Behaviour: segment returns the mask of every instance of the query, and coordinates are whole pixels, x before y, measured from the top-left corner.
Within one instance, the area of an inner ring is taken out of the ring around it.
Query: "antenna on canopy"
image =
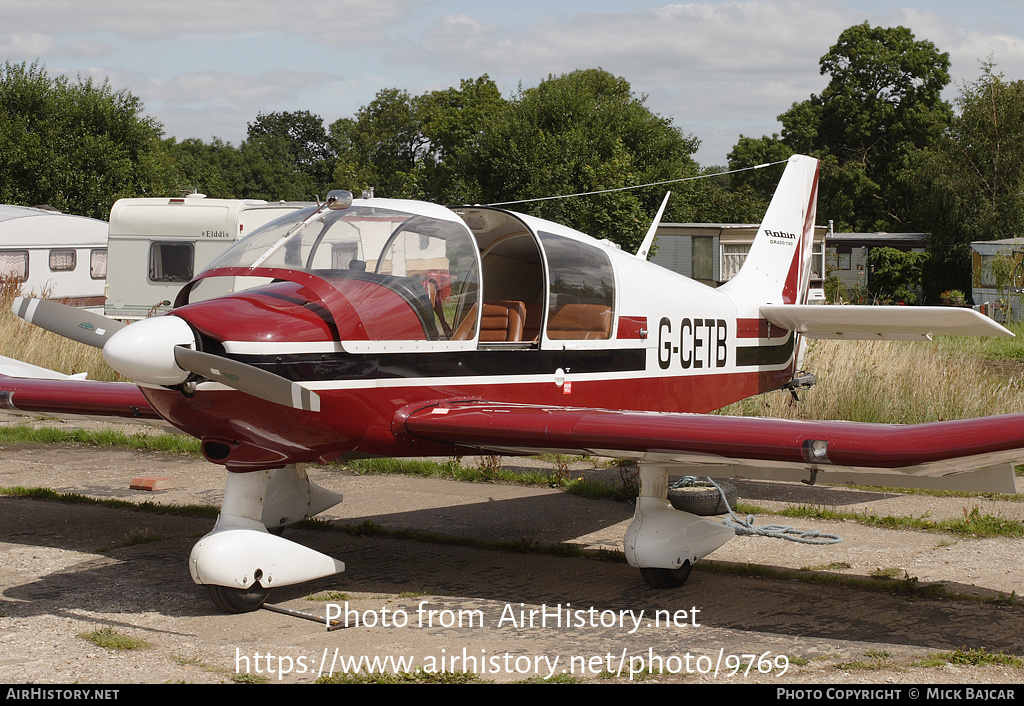
[[[657,230],[668,202],[671,192],[667,192],[661,205],[641,245],[636,254],[639,259],[647,260]]]

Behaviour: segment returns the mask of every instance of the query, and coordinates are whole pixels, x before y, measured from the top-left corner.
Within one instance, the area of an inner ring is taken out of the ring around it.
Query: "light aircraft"
[[[581,453],[639,460],[641,491],[624,546],[627,559],[655,587],[679,586],[694,563],[733,537],[733,529],[673,508],[666,499],[668,472],[716,465],[719,475],[845,479],[849,473],[888,474],[891,486],[967,480],[1012,492],[1012,462],[1024,458],[1024,416],[1018,415],[910,426],[740,418],[704,414],[747,396],[808,383],[799,371],[800,337],[921,339],[936,334],[1013,335],[971,309],[806,305],[818,180],[818,161],[798,155],[790,159],[745,263],[735,278],[715,289],[647,262],[656,223],[636,255],[558,224],[494,207],[449,208],[422,202],[353,197],[334,191],[324,204],[286,215],[240,241],[181,290],[170,313],[128,325],[46,301],[19,298],[12,308],[27,321],[102,349],[106,360],[136,385],[6,377],[0,381],[7,406],[21,409],[158,417],[199,439],[204,457],[228,470],[222,510],[213,530],[196,544],[188,561],[192,576],[223,610],[240,613],[261,607],[269,589],[331,575],[344,569],[342,563],[270,531],[322,512],[342,499],[308,480],[304,465],[354,457],[489,454]]]

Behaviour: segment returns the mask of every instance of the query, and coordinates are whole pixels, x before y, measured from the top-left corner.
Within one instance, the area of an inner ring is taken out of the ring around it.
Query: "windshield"
[[[290,213],[266,225],[234,245],[206,269],[236,268],[231,286],[209,278],[198,283],[189,298],[193,301],[270,282],[266,276],[247,276],[236,269],[270,268],[309,272],[337,286],[341,279],[371,281],[403,293],[404,298],[425,310],[423,319],[434,319],[438,339],[450,338],[476,302],[478,287],[477,251],[472,235],[460,219],[445,209],[425,205],[423,210],[432,215],[359,205],[342,210],[319,210],[313,207]],[[430,332],[432,325],[426,320],[425,326]]]

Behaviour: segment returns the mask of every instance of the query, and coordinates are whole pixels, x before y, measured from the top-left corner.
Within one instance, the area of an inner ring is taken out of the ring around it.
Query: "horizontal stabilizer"
[[[779,327],[800,333],[808,338],[827,339],[929,340],[934,335],[982,336],[1015,336],[1012,332],[989,318],[971,309],[950,307],[813,305],[761,305],[760,310],[761,316]]]
[[[0,376],[31,379],[60,380],[84,380],[87,376],[86,372],[73,375],[69,375],[4,356],[0,356]]]

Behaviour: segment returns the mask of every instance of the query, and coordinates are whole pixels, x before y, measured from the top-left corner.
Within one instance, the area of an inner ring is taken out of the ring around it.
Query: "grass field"
[[[68,374],[87,372],[90,379],[110,381],[124,379],[106,364],[99,349],[69,340],[28,323],[15,316],[11,310],[11,304],[20,291],[20,282],[0,278],[0,354],[9,357]]]
[[[803,367],[817,376],[818,384],[808,391],[800,393],[801,401],[794,403],[789,392],[780,391],[747,399],[724,408],[720,413],[741,416],[767,416],[797,419],[842,419],[867,422],[910,423],[977,417],[1024,411],[1024,342],[1021,338],[983,339],[955,337],[942,337],[930,342],[854,341],[810,341]],[[1024,337],[1024,327],[1017,325],[1015,332]]]

